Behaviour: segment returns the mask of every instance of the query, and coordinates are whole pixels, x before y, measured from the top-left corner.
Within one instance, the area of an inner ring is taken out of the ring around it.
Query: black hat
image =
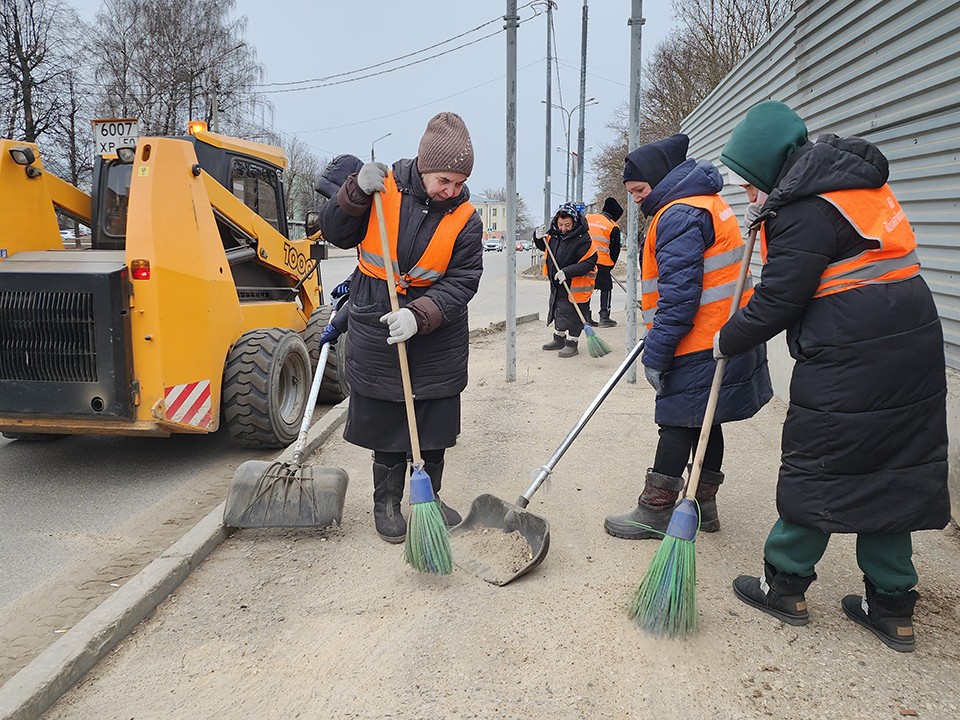
[[[676,134],[664,139],[643,145],[630,152],[626,157],[623,178],[624,183],[631,181],[638,181],[647,182],[652,188],[657,186],[669,172],[685,161],[690,138],[683,134]]]
[[[623,209],[619,203],[612,197],[607,197],[604,202],[602,209],[602,213],[606,214],[609,217],[615,222],[619,220],[623,213]]]
[[[344,154],[335,157],[328,163],[321,174],[316,186],[316,191],[328,199],[332,198],[350,175],[358,172],[364,163],[354,155]]]

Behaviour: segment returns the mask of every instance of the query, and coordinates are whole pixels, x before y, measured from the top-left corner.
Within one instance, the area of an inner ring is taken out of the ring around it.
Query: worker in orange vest
[[[621,234],[617,222],[623,214],[623,207],[612,197],[606,197],[600,213],[588,213],[586,217],[590,234],[597,252],[597,274],[595,286],[600,298],[599,327],[610,327],[618,325],[610,316],[612,289],[613,285],[611,273],[618,259],[621,248]]]
[[[401,509],[411,450],[396,343],[406,342],[422,458],[436,494],[440,492],[446,448],[455,446],[460,430],[460,395],[467,383],[468,333],[467,304],[477,292],[482,271],[482,224],[471,202],[465,182],[473,169],[474,155],[470,135],[460,115],[443,111],[428,121],[416,158],[399,160],[390,167],[376,162],[364,163],[357,174],[351,174],[321,211],[320,226],[326,240],[341,248],[358,248],[358,266],[350,282],[349,340],[346,352],[346,374],[351,393],[344,437],[348,442],[373,450],[373,513],[377,533],[390,544],[404,541],[407,528]],[[389,267],[384,266],[379,228],[373,206],[373,193],[381,193],[391,257]],[[461,523],[459,512],[440,502],[447,526]],[[392,312],[387,280],[396,286],[401,309]]]
[[[768,100],[749,109],[720,154],[722,162],[768,196],[756,221],[765,229],[763,280],[746,306],[736,313],[715,338],[716,356],[742,353],[786,330],[787,346],[795,362],[790,387],[790,403],[782,432],[782,452],[776,496],[779,517],[764,543],[762,575],[737,577],[732,584],[737,598],[794,626],[809,622],[805,596],[832,533],[857,533],[856,558],[864,577],[864,593],[848,595],[840,600],[843,612],[894,650],[905,652],[915,649],[912,619],[918,594],[914,589],[918,579],[912,559],[912,531],[943,528],[949,521],[945,358],[942,327],[931,292],[921,275],[914,233],[888,183],[889,163],[877,147],[863,139],[825,134],[811,144],[804,121],[784,103]]]

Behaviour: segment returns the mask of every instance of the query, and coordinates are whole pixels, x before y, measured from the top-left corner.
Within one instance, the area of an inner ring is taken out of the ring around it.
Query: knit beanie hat
[[[676,134],[667,138],[640,146],[626,156],[623,177],[624,183],[631,181],[647,182],[652,188],[659,184],[667,174],[685,160],[689,141],[688,135]]]
[[[752,107],[732,132],[720,155],[721,161],[729,168],[765,193],[771,192],[788,158],[807,142],[808,136],[805,123],[790,107],[777,101],[764,101]]]
[[[417,163],[417,168],[421,174],[437,172],[452,172],[469,176],[472,172],[474,161],[473,147],[469,133],[461,117],[453,112],[441,112],[431,118],[419,144]]]
[[[607,197],[605,200],[602,208],[602,212],[610,217],[615,222],[617,222],[623,214],[623,209],[619,203],[612,197]]]

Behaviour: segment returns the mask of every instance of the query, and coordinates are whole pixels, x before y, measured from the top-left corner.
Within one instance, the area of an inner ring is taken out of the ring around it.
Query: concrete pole
[[[507,31],[506,84],[506,224],[505,238],[507,255],[506,262],[506,286],[507,290],[506,307],[506,359],[505,378],[508,383],[516,380],[516,290],[517,274],[516,270],[517,206],[516,159],[517,149],[517,29],[519,22],[516,0],[507,0],[505,27]]]
[[[627,198],[626,264],[627,268],[626,335],[626,345],[628,349],[633,348],[638,340],[637,308],[639,208],[628,195]],[[628,21],[631,31],[630,56],[630,67],[628,152],[639,146],[639,131],[642,29],[644,22],[642,8],[642,0],[631,0],[631,16]],[[637,378],[636,362],[629,369],[627,375],[628,382],[635,383]]]
[[[547,0],[547,46],[546,63],[545,150],[544,208],[543,223],[545,227],[549,228],[552,217],[551,176],[552,138],[552,68],[553,63],[552,46],[553,0]]]
[[[580,102],[577,159],[579,166],[576,173],[576,202],[583,203],[583,180],[585,165],[585,118],[586,96],[586,75],[588,24],[588,7],[587,0],[583,0],[582,13],[582,31],[581,54],[580,87]]]

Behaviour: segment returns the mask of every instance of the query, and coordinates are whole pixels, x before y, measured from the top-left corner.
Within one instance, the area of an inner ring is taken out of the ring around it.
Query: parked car
[[[522,241],[516,241],[515,246],[515,250],[518,251],[522,251],[525,249]]]
[[[503,244],[498,240],[494,239],[490,239],[484,242],[484,251],[492,251],[503,252]]]

